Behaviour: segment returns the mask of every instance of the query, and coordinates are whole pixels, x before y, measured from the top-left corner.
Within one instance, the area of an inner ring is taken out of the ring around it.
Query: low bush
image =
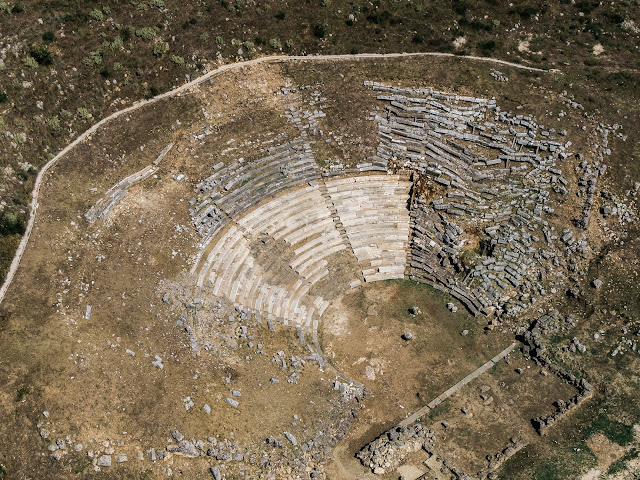
[[[102,11],[101,11],[97,9],[93,9],[89,14],[90,18],[96,21],[102,21],[104,17]]]
[[[165,42],[159,41],[158,41],[154,43],[153,48],[153,54],[157,57],[162,57],[166,51],[166,46]]]
[[[322,24],[318,24],[314,26],[314,28],[313,32],[315,37],[320,38],[324,38],[327,32],[327,28],[326,25]]]
[[[151,40],[155,38],[157,34],[157,29],[154,27],[143,27],[143,28],[136,30],[135,33],[136,36],[145,40]]]
[[[269,46],[274,49],[278,50],[282,50],[282,45],[279,39],[275,38],[271,38],[269,41]]]
[[[53,54],[48,50],[46,46],[42,45],[34,45],[31,49],[29,53],[32,58],[40,65],[48,66],[53,63]]]
[[[92,118],[92,114],[84,107],[78,107],[76,111],[79,118],[86,121],[91,119]]]

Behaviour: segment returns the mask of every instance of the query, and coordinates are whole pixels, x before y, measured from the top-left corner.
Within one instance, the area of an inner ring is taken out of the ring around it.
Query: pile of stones
[[[426,445],[432,444],[435,438],[433,431],[429,430],[419,424],[415,424],[407,427],[397,426],[384,433],[361,449],[356,455],[363,465],[370,468],[376,474],[383,474],[398,467],[404,458],[409,454],[418,451]]]
[[[564,283],[570,272],[578,272],[591,253],[586,238],[568,227],[560,233],[552,223],[557,202],[566,204],[565,197],[570,194],[582,195],[585,200],[575,220],[575,227],[582,229],[587,228],[596,200],[597,180],[607,171],[602,159],[609,151],[601,145],[597,159],[591,163],[570,151],[571,142],[560,138],[566,134],[540,124],[532,116],[503,112],[494,100],[456,95],[427,88],[406,89],[365,81],[383,103],[383,111],[373,117],[378,125],[379,145],[370,162],[386,162],[391,170],[408,170],[413,172],[415,186],[411,204],[412,226],[408,274],[410,279],[429,284],[454,296],[473,313],[514,317],[548,294],[565,290]],[[577,186],[568,182],[575,170],[583,173]],[[479,241],[480,248],[468,255],[465,246]],[[607,130],[603,127],[602,134],[605,139]]]

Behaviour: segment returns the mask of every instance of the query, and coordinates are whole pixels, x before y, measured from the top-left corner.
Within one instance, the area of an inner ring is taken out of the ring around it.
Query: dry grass
[[[281,348],[289,355],[303,352],[288,329],[269,334],[264,327],[251,326],[254,345],[262,341],[267,352],[263,357],[244,346],[226,356],[192,356],[186,335],[175,326],[181,307],[176,299],[170,306],[159,302],[165,283],[183,284],[185,296],[193,293],[181,273],[188,268],[197,238],[192,231],[176,231],[175,224],[188,225],[188,204],[195,185],[219,159],[228,162],[241,156],[252,160],[260,155],[258,143],[284,131],[291,137],[296,132],[281,116],[286,106],[273,94],[286,84],[311,85],[328,99],[321,107],[328,115],[323,130],[341,135],[343,145],[317,146],[322,154],[355,163],[372,152],[375,145],[374,124],[365,118],[376,107],[375,94],[362,86],[364,79],[404,85],[429,85],[446,90],[497,97],[506,110],[521,104],[542,123],[553,122],[560,108],[566,109],[569,138],[589,152],[591,139],[579,128],[594,121],[560,105],[556,94],[568,77],[525,74],[514,69],[499,68],[512,79],[506,83],[495,82],[489,74],[491,66],[455,59],[422,59],[406,64],[397,60],[335,63],[297,62],[226,75],[190,94],[155,104],[114,121],[68,155],[52,172],[43,188],[38,219],[22,263],[1,311],[0,371],[6,380],[0,387],[0,400],[4,413],[0,436],[14,440],[11,450],[0,446],[0,461],[14,477],[66,478],[76,466],[50,461],[36,428],[44,410],[51,412],[52,437],[69,435],[95,450],[103,440],[124,441],[135,459],[135,450],[165,445],[168,432],[177,426],[197,438],[213,433],[250,443],[289,428],[293,412],[301,417],[300,439],[308,439],[318,425],[341,410],[327,374],[307,365],[298,385],[268,383],[270,377],[282,374],[270,357]],[[485,337],[481,323],[460,311],[454,316],[443,308],[444,298],[426,288],[390,283],[351,292],[342,298],[342,306],[348,333],[334,338],[325,330],[322,339],[335,364],[370,387],[373,394],[347,440],[349,453],[473,370],[511,342],[496,331]],[[155,176],[135,187],[105,221],[88,225],[82,215],[107,189],[122,178],[149,164],[170,141],[177,142]],[[514,379],[508,393],[522,399],[524,410],[511,408],[509,394],[495,400],[513,420],[535,416],[529,408],[532,392],[524,376]],[[230,387],[222,379],[228,375],[244,391],[239,414],[223,403]],[[174,469],[196,478],[205,471],[205,464],[174,459]],[[108,474],[125,478],[155,467],[132,462]],[[415,303],[426,313],[420,318],[409,317],[405,309]],[[188,395],[197,401],[195,412],[186,412],[181,399]],[[200,141],[193,138],[206,126],[215,125],[215,133]],[[407,328],[415,332],[416,340],[405,345],[398,337]],[[154,369],[150,363],[156,353],[165,360],[165,370]],[[89,476],[90,467],[78,456],[74,461],[82,475]],[[553,385],[540,408],[544,408],[561,387]],[[557,225],[562,225],[574,212],[558,214]],[[365,365],[372,367],[377,380],[366,379]],[[215,409],[209,417],[201,409],[205,401]],[[93,307],[91,319],[83,320],[86,304]],[[181,183],[172,179],[178,172],[187,175]],[[124,354],[125,347],[137,352],[135,358]],[[458,334],[464,327],[472,333],[466,338]],[[206,120],[201,108],[214,116]]]

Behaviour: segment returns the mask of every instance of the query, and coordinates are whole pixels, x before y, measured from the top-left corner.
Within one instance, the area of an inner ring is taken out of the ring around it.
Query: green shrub
[[[7,102],[8,98],[6,91],[0,91],[0,103],[2,103]]]
[[[29,55],[40,65],[48,66],[53,63],[53,54],[48,50],[46,46],[42,45],[36,45],[31,48]]]
[[[284,20],[286,16],[286,12],[281,10],[282,11],[277,12],[274,16],[277,20]]]
[[[28,56],[23,59],[23,64],[28,67],[34,69],[38,67],[38,63],[37,62],[33,57],[29,56]]]
[[[71,112],[65,109],[61,109],[60,114],[59,114],[62,119],[67,120],[72,116]]]
[[[131,39],[132,27],[126,27],[122,29],[121,30],[119,36],[122,41],[125,42]]]
[[[138,10],[145,11],[149,9],[149,5],[147,3],[143,2],[139,2],[131,1],[131,4]]]
[[[543,12],[536,7],[537,6],[526,4],[528,5],[517,5],[510,13],[515,13],[519,15],[521,19],[526,20],[538,14]]]
[[[59,131],[61,127],[60,125],[60,121],[59,117],[56,115],[46,119],[46,123],[51,129],[55,131]]]
[[[322,0],[321,5],[322,3],[322,6],[326,8],[330,6],[331,4],[331,0]]]
[[[122,64],[119,62],[114,62],[112,69],[115,71],[120,71],[122,68]]]
[[[102,12],[106,15],[112,14],[109,6],[103,6],[102,8]]]
[[[496,46],[496,44],[495,40],[487,40],[489,41],[479,42],[477,45],[479,49],[486,52],[490,52],[494,50]]]
[[[292,50],[294,45],[293,41],[292,39],[288,39],[285,43],[285,47],[289,50]]]
[[[172,58],[173,63],[174,63],[177,65],[181,66],[185,64],[185,61],[183,57],[181,56],[173,55]]]
[[[207,32],[203,32],[199,37],[201,41],[206,42],[208,39],[209,38],[209,34]]]
[[[54,32],[50,31],[46,31],[48,32],[44,32],[42,36],[43,41],[48,42],[52,42],[55,38]]]
[[[455,0],[454,3],[454,10],[457,14],[461,15],[465,15],[467,10],[469,6],[468,2],[465,0]]]
[[[216,36],[216,43],[221,46],[223,46],[225,44],[224,39],[220,36]]]
[[[153,54],[157,57],[162,57],[166,51],[166,46],[165,42],[159,41],[158,41],[154,43],[153,48]]]
[[[616,24],[620,24],[624,21],[626,17],[626,13],[617,7],[612,5],[609,9],[606,15],[612,22]]]
[[[84,107],[78,107],[76,111],[79,118],[86,121],[90,120],[92,118],[92,114]]]
[[[600,5],[600,1],[590,0],[580,0],[575,3],[575,8],[582,12],[586,15],[588,15],[594,11]]]
[[[27,137],[26,139],[26,135],[23,131],[22,133],[15,134],[12,136],[12,140],[18,144],[21,145],[26,143]]]
[[[327,27],[323,24],[318,24],[314,26],[314,35],[318,38],[324,38],[326,34]]]
[[[424,39],[422,35],[421,34],[415,33],[412,38],[412,42],[415,43],[420,44],[424,42]]]
[[[109,44],[109,48],[112,50],[120,50],[124,49],[124,44],[123,39],[119,36],[118,36]]]
[[[15,213],[16,212],[5,211],[0,218],[0,235],[23,234],[25,230],[25,222],[23,217]]]
[[[84,65],[90,67],[95,65],[99,65],[101,64],[103,59],[103,55],[101,50],[94,50],[96,51],[91,51],[89,54],[83,61]]]
[[[5,11],[3,12],[9,13],[9,9],[7,3],[3,1],[1,2],[0,3],[0,12]]]
[[[271,48],[278,50],[282,50],[282,45],[279,39],[277,38],[271,38],[269,41],[269,46],[270,44]]]
[[[157,29],[154,27],[143,27],[143,28],[136,30],[135,33],[136,36],[145,40],[151,40],[155,38],[157,34]]]
[[[231,44],[235,47],[240,47],[242,45],[242,41],[234,38],[231,40]]]
[[[244,41],[243,44],[244,48],[248,51],[255,49],[253,48],[255,47],[253,42],[249,41]]]
[[[104,17],[102,12],[101,11],[97,9],[93,9],[89,14],[90,18],[91,18],[96,21],[102,21]]]
[[[161,9],[164,8],[165,4],[163,0],[153,0],[150,2],[151,6]]]
[[[17,4],[14,5],[11,10],[11,13],[16,14],[22,13],[24,11],[24,7],[22,5],[17,3]]]

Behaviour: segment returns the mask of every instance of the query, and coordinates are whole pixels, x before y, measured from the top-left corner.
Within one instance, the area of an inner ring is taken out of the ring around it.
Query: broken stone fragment
[[[210,471],[212,475],[215,480],[221,480],[222,478],[220,467],[216,465],[217,466],[214,466],[210,467]]]
[[[402,339],[406,341],[409,341],[413,339],[413,334],[410,332],[406,332],[402,334]]]
[[[285,436],[290,442],[293,446],[297,446],[298,444],[296,439],[294,435],[289,432],[286,432],[285,430],[284,434]]]
[[[235,408],[237,408],[239,404],[238,401],[235,400],[231,398],[228,397],[225,399],[228,404]]]
[[[162,298],[162,300],[165,304],[166,303],[169,301],[170,297],[169,293],[165,293]]]
[[[177,452],[188,457],[196,457],[200,455],[196,448],[194,444],[186,440],[184,440],[179,443],[179,446]]]
[[[598,289],[603,285],[603,281],[599,279],[594,279],[592,282],[592,286],[597,289]]]
[[[421,314],[419,307],[415,306],[413,306],[409,308],[409,313],[413,315],[417,315]]]
[[[98,458],[97,465],[101,467],[110,467],[112,463],[112,459],[111,455],[102,455],[102,456]]]

